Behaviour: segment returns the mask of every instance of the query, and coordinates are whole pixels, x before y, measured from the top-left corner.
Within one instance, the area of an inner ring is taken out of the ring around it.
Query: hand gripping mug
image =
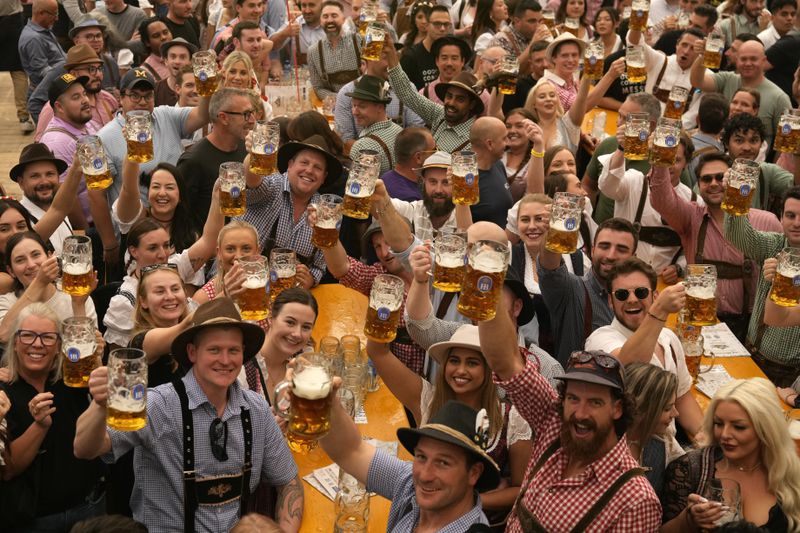
[[[64,384],[69,387],[84,388],[88,387],[89,376],[93,370],[101,365],[100,356],[95,354],[96,346],[94,320],[90,317],[70,317],[63,320],[62,328],[62,350],[63,354],[62,371]]]
[[[352,218],[364,220],[369,218],[370,210],[370,199],[374,191],[379,172],[379,166],[366,166],[360,163],[353,163],[345,188],[345,195],[343,200],[342,209],[343,214]]]
[[[460,292],[465,274],[465,263],[467,251],[467,242],[465,234],[440,232],[435,238],[433,246],[434,250],[433,287],[445,292]]]
[[[719,69],[721,65],[723,51],[725,43],[724,35],[715,29],[708,37],[706,40],[703,59],[704,67],[710,69]]]
[[[647,159],[648,155],[648,139],[650,132],[650,123],[649,114],[645,113],[629,113],[626,117],[625,127],[624,150],[624,155],[626,159],[634,161],[643,161]]]
[[[153,138],[152,129],[152,119],[149,111],[137,110],[129,111],[125,114],[126,122],[123,131],[127,145],[127,158],[131,161],[142,163],[150,162],[154,156]]]
[[[646,81],[646,63],[644,46],[638,45],[629,45],[626,50],[625,61],[626,59],[626,75],[630,83],[642,83]]]
[[[287,419],[287,435],[289,448],[299,452],[308,451],[314,448],[318,439],[326,435],[330,429],[330,414],[333,397],[332,390],[332,380],[325,356],[315,353],[306,353],[297,358],[292,380],[280,383],[275,390],[276,403],[284,389],[291,388],[291,397],[288,411],[278,406],[276,410],[279,415]]]
[[[694,326],[705,326],[717,324],[716,295],[717,273],[715,265],[691,264],[686,267],[686,276],[683,283],[686,289],[686,308],[688,312],[687,323]]]
[[[721,207],[721,209],[735,216],[739,216],[746,215],[749,211],[758,182],[760,170],[759,164],[757,162],[737,157],[729,173],[727,186]]]
[[[339,196],[331,194],[325,194],[320,196],[320,200],[316,207],[317,220],[315,225],[312,230],[312,244],[318,248],[323,248],[328,249],[334,247],[339,239],[339,232],[342,220],[342,207],[343,199]]]
[[[778,263],[776,273],[773,280],[770,298],[773,302],[781,306],[788,307],[793,307],[800,304],[800,248],[786,247],[777,256]]]
[[[545,238],[545,248],[552,253],[565,254],[571,254],[577,250],[579,230],[581,219],[583,197],[575,194],[563,192],[555,193],[551,212],[548,231]]]
[[[604,44],[600,41],[592,41],[587,44],[584,59],[584,76],[591,80],[600,80],[603,75],[604,53]]]
[[[675,164],[681,129],[680,121],[667,118],[661,118],[653,134],[653,141],[650,153],[650,162],[652,166],[670,167]]]
[[[400,318],[400,312],[404,299],[404,292],[405,284],[401,278],[387,274],[382,274],[375,277],[372,285],[364,330],[364,334],[375,342],[388,343],[395,339]]]
[[[105,149],[99,137],[92,135],[87,135],[78,139],[76,147],[78,156],[82,169],[87,188],[95,190],[103,190],[109,187],[113,181],[108,165]]]
[[[237,300],[242,320],[258,321],[267,318],[269,314],[269,269],[266,257],[259,255],[241,257],[236,260],[241,267],[245,278],[243,285],[243,291],[238,295]]]
[[[647,30],[647,25],[650,8],[650,0],[634,0],[631,7],[629,22],[629,30],[643,32]]]
[[[280,138],[280,133],[279,124],[275,122],[262,121],[258,121],[253,128],[252,139],[252,145],[250,155],[250,172],[257,175],[266,176],[277,173],[277,154]]]
[[[280,293],[287,289],[297,285],[296,266],[296,254],[294,250],[285,248],[275,248],[270,253],[269,266],[270,264],[270,306]]]
[[[63,240],[61,258],[62,264],[62,291],[73,296],[84,296],[89,294],[94,280],[92,257],[92,246],[90,237],[80,235],[70,235]]]
[[[457,309],[459,313],[466,317],[476,321],[490,320],[495,317],[497,302],[500,297],[511,252],[506,244],[488,240],[480,240],[472,245],[468,253],[468,261]]]
[[[237,162],[226,162],[221,164],[219,168],[220,188],[220,208],[223,215],[230,217],[243,216],[246,211],[246,183],[244,169],[244,164]]]
[[[197,93],[202,97],[210,97],[216,92],[218,83],[217,60],[216,53],[212,50],[196,52],[192,58],[192,66],[195,78],[196,88]]]
[[[107,426],[118,431],[135,431],[145,427],[147,419],[146,406],[148,368],[145,351],[132,348],[123,348],[112,351],[109,356],[108,373]]]

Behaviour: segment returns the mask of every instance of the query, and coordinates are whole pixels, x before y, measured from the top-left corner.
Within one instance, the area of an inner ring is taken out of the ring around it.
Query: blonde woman
[[[763,378],[732,380],[717,391],[706,412],[703,429],[709,441],[707,446],[690,452],[670,464],[667,470],[664,498],[664,525],[661,530],[667,532],[706,529],[715,529],[717,520],[724,514],[719,504],[703,499],[703,494],[713,479],[726,478],[735,480],[740,487],[743,519],[771,532],[800,532],[800,462],[782,409],[778,401],[774,384]]]

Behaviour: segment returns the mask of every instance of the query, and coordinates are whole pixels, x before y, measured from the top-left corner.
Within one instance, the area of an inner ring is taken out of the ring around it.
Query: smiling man
[[[325,32],[325,38],[319,40],[308,49],[308,64],[311,82],[317,95],[321,99],[331,96],[335,97],[337,92],[345,85],[360,76],[361,50],[361,44],[356,33],[343,33],[343,27],[345,19],[342,4],[337,0],[326,0],[322,3],[321,18],[322,26]]]
[[[380,175],[385,173],[395,167],[394,154],[395,138],[403,131],[402,127],[387,118],[386,106],[391,102],[388,82],[374,76],[364,75],[357,82],[353,91],[345,95],[351,98],[351,111],[357,126],[361,128],[359,139],[351,146],[350,157],[353,161],[358,161],[361,152],[367,150],[377,152],[380,162]]]

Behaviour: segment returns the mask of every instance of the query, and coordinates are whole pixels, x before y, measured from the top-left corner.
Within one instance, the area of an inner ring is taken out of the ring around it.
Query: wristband
[[[618,151],[619,149],[619,151],[624,153],[624,146],[618,144],[617,149]]]
[[[655,315],[649,310],[647,312],[648,315],[657,320],[664,323],[666,322],[666,319],[664,319],[660,318]]]
[[[532,156],[536,158],[543,158],[545,153],[546,152],[539,152],[534,149],[531,149],[530,153],[531,155]]]

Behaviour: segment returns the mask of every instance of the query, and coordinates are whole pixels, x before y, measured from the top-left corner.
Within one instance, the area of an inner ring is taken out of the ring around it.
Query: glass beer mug
[[[277,173],[277,154],[280,138],[280,129],[278,123],[266,121],[257,121],[253,129],[249,171],[254,174],[265,176]]]
[[[350,171],[345,188],[345,195],[343,200],[342,209],[343,214],[352,218],[364,220],[369,218],[370,210],[370,199],[374,191],[376,182],[379,174],[379,166],[367,166],[359,162],[360,163],[354,163]]]
[[[387,274],[382,274],[375,277],[370,294],[364,333],[371,340],[381,343],[389,343],[395,339],[400,318],[401,309],[404,299],[404,281],[399,277]]]
[[[467,241],[465,233],[448,233],[440,232],[435,238],[433,243],[434,255],[433,282],[434,288],[447,292],[460,292],[465,272],[465,262],[467,250]]]
[[[788,307],[793,307],[800,304],[800,248],[786,247],[778,254],[776,258],[778,262],[776,273],[773,280],[770,298],[773,302],[781,306]]]
[[[721,65],[723,51],[725,43],[725,39],[723,34],[717,30],[713,30],[706,40],[703,59],[704,67],[710,69],[719,69]]]
[[[336,493],[335,504],[336,517],[334,527],[334,533],[358,533],[367,531],[368,527],[370,496],[364,485],[340,467],[338,482],[338,489]]]
[[[146,404],[148,367],[145,352],[141,350],[132,348],[123,348],[112,351],[109,356],[108,372],[107,426],[118,431],[135,431],[145,427],[147,419]]]
[[[77,154],[81,165],[87,189],[103,190],[109,187],[113,181],[108,166],[107,158],[104,147],[99,137],[94,135],[87,135],[78,139],[77,144]]]
[[[287,419],[287,435],[288,445],[291,450],[299,452],[307,452],[316,447],[318,439],[325,436],[330,430],[330,414],[333,397],[332,390],[332,379],[324,355],[316,353],[305,353],[297,358],[292,381],[283,381],[275,389],[276,413]],[[291,387],[291,393],[288,412],[278,400],[282,395],[283,390]]]
[[[552,253],[563,254],[571,254],[577,250],[580,223],[581,219],[583,197],[572,193],[560,192],[555,194],[552,206],[548,230],[545,239],[545,248]]]
[[[717,324],[716,299],[717,271],[715,265],[691,264],[686,267],[686,275],[683,283],[686,289],[686,295],[687,323],[694,326],[705,326]]]
[[[650,132],[650,123],[649,114],[645,113],[630,113],[626,116],[625,129],[624,152],[625,159],[636,161],[642,161],[647,159],[648,155],[648,139]]]
[[[123,130],[127,145],[127,158],[131,161],[141,163],[145,163],[151,161],[154,155],[152,128],[152,117],[148,111],[138,110],[130,111],[125,114],[126,122]]]
[[[555,16],[555,10],[551,9],[542,9],[541,14],[542,12],[542,21],[552,33],[556,27]]]
[[[81,235],[70,235],[63,240],[61,258],[62,264],[62,273],[61,277],[62,291],[73,296],[83,296],[91,293],[91,286],[94,280],[92,257],[92,243],[89,237]]]
[[[96,346],[94,320],[90,317],[70,317],[65,319],[62,324],[62,371],[64,384],[69,387],[80,388],[86,388],[92,371],[101,365],[100,356],[95,354]]]
[[[364,39],[364,48],[362,51],[362,58],[365,60],[376,61],[380,60],[385,38],[385,31],[381,24],[371,23],[367,27]]]
[[[646,81],[646,71],[645,50],[643,46],[639,45],[631,45],[627,46],[625,58],[626,64],[626,75],[630,83],[642,83]]]
[[[791,153],[793,154],[800,153],[800,109],[791,109],[783,112],[780,118],[779,124],[775,136],[774,146],[775,150],[784,153]]]
[[[737,158],[730,170],[726,189],[721,208],[732,215],[737,216],[745,215],[748,213],[754,193],[757,187],[760,170],[759,164],[757,162],[741,158]]]
[[[480,199],[479,190],[479,174],[475,152],[464,150],[452,155],[452,162],[450,170],[453,188],[453,203],[459,205],[474,205],[478,203]]]
[[[668,101],[665,107],[663,116],[666,118],[677,119],[681,119],[686,107],[689,93],[689,89],[678,86],[674,86],[669,93]]]
[[[195,53],[192,57],[192,64],[196,85],[196,91],[202,97],[209,97],[213,95],[217,89],[218,82],[217,61],[216,53],[212,50],[203,50]]]
[[[681,129],[681,124],[679,120],[664,118],[660,118],[653,135],[653,141],[650,153],[650,162],[652,166],[670,167],[675,164]]]
[[[270,265],[270,306],[280,293],[287,289],[297,285],[296,270],[296,254],[294,250],[285,248],[275,248],[270,253],[269,263]]]
[[[369,25],[377,20],[378,8],[377,2],[369,0],[363,2],[362,9],[359,18],[359,25],[358,29],[361,37],[365,38],[367,30]]]
[[[650,8],[650,0],[634,0],[631,7],[629,22],[629,29],[633,31],[637,31],[646,32]]]
[[[510,256],[510,251],[507,244],[489,240],[480,240],[472,245],[468,253],[468,261],[462,285],[462,291],[458,303],[457,309],[459,313],[466,317],[476,321],[489,320],[495,317],[497,302],[500,297]]]
[[[244,215],[246,208],[246,182],[245,178],[244,165],[238,162],[226,162],[221,164],[219,169],[220,187],[220,208],[223,215],[230,217],[234,217]]]
[[[598,41],[591,41],[586,46],[586,50],[584,56],[584,76],[591,80],[600,80],[603,75],[604,53],[604,46],[602,42]]]
[[[564,24],[564,30],[572,34],[577,37],[578,37],[580,25],[580,19],[572,17],[566,17]]]
[[[519,61],[517,57],[511,55],[507,55],[500,60],[500,72],[498,80],[498,89],[502,95],[512,95],[516,93],[516,88],[519,72]]]
[[[323,248],[327,249],[335,246],[339,239],[339,232],[342,220],[342,207],[343,199],[339,196],[331,194],[325,194],[320,196],[320,200],[316,207],[316,223],[312,230],[312,244],[318,248]]]
[[[237,302],[242,320],[258,321],[267,318],[269,314],[269,270],[266,257],[259,255],[241,257],[236,260],[241,267],[244,275],[243,290],[237,297]]]

